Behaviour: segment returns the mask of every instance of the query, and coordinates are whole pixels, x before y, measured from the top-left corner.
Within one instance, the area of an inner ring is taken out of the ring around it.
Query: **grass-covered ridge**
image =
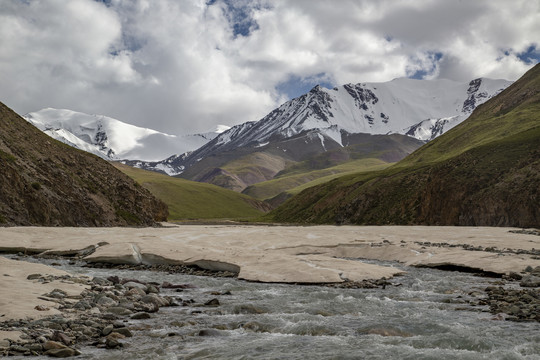
[[[327,168],[309,171],[310,170],[296,171],[292,173],[286,173],[282,176],[275,178],[271,180],[255,184],[245,189],[243,193],[262,200],[271,198],[284,192],[291,195],[296,194],[307,188],[326,182],[343,175],[358,172],[379,170],[390,166],[391,164],[379,159],[373,158],[354,160]]]
[[[143,170],[116,163],[116,167],[135,180],[168,205],[169,211],[169,220],[204,219],[247,219],[262,215],[261,203],[248,196],[210,184],[200,183]]]
[[[320,223],[391,224],[487,225],[504,226],[540,226],[540,65],[537,65],[515,83],[496,97],[477,108],[469,119],[450,131],[419,149],[395,165],[380,171],[348,175],[318,186],[307,189],[288,201],[269,215],[269,219],[280,221]]]

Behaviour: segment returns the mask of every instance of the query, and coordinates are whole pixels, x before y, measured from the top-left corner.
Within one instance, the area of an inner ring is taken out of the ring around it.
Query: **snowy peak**
[[[345,133],[389,134],[393,133],[406,134],[421,140],[431,140],[466,119],[477,106],[496,95],[510,85],[511,81],[486,79],[482,78],[463,83],[443,79],[437,80],[418,80],[402,78],[383,83],[369,83],[347,84],[330,90],[317,85],[307,93],[283,104],[258,122],[248,123],[236,126],[223,133],[196,153],[199,159],[202,155],[215,150],[225,151],[240,147],[258,147],[271,141],[293,137],[305,131],[315,130],[342,145],[341,136]]]
[[[159,160],[169,157],[173,154],[179,154],[194,150],[203,145],[217,136],[217,132],[179,136],[167,134],[151,129],[134,126],[115,119],[101,115],[91,115],[64,109],[47,108],[24,115],[25,119],[50,136],[69,145],[94,154],[108,160],[131,159],[148,161]]]

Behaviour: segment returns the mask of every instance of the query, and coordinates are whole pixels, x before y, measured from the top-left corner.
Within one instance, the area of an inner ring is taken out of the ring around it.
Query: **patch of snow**
[[[318,133],[317,134],[317,135],[319,138],[321,142],[321,144],[325,152],[327,151],[326,146],[325,148],[324,137],[322,134]]]
[[[260,143],[255,146],[256,147],[258,148],[263,147],[269,144],[268,140],[267,142]]]
[[[217,125],[215,132],[215,133],[219,134],[224,132],[230,129],[232,127],[225,125]]]

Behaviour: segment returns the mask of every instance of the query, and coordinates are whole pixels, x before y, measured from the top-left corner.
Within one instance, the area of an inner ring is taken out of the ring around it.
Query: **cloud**
[[[284,101],[319,83],[330,86],[353,82],[386,81],[396,77],[435,78],[439,77],[466,81],[479,76],[516,79],[539,60],[540,4],[534,1],[479,0],[475,1],[441,0],[364,0],[342,0],[335,2],[320,0],[108,0],[32,1],[4,0],[0,9],[0,99],[21,114],[45,107],[55,107],[108,115],[130,123],[176,134],[210,130],[218,124],[232,125],[260,118]]]

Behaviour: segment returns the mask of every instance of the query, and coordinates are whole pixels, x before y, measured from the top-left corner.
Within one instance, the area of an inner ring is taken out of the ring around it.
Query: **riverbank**
[[[347,258],[359,258],[396,261],[413,266],[452,266],[499,274],[523,271],[528,266],[533,267],[540,266],[540,237],[533,231],[521,233],[519,229],[478,227],[370,226],[317,226],[307,227],[285,226],[202,226],[192,225],[176,226],[170,224],[163,228],[54,228],[30,227],[0,228],[0,252],[15,252],[66,255],[83,257],[85,261],[124,264],[150,264],[195,265],[204,269],[226,271],[237,273],[239,278],[251,281],[295,283],[334,283],[372,279],[389,278],[400,273],[397,269],[347,260]]]
[[[210,274],[215,271],[249,281],[277,283],[323,284],[357,288],[357,284],[386,285],[386,280],[404,273],[402,268],[359,261],[365,259],[396,261],[411,266],[482,272],[487,275],[504,277],[503,281],[514,281],[516,286],[523,285],[526,289],[511,290],[496,286],[486,289],[487,297],[477,304],[490,306],[492,313],[506,313],[511,320],[533,321],[540,317],[538,309],[540,278],[540,237],[535,230],[492,228],[409,227],[335,227],[331,226],[309,227],[271,226],[205,226],[185,225],[160,228],[0,228],[0,251],[47,256],[67,256],[83,260],[95,266],[123,266],[145,270],[156,267],[168,273],[174,267],[200,268]],[[131,289],[109,284],[107,289],[88,278],[74,277],[62,271],[41,265],[0,258],[0,288],[9,290],[0,293],[0,321],[5,325],[1,331],[16,330],[0,334],[1,339],[11,338],[10,345],[23,334],[19,329],[27,329],[44,317],[65,316],[68,309],[81,301],[80,295],[96,290],[113,292],[117,304]],[[102,327],[112,325],[89,318],[85,321],[101,324],[93,334],[99,334],[103,346]],[[28,321],[20,326],[7,326],[11,321]],[[56,292],[62,301],[46,296]],[[81,324],[74,321],[74,327],[80,329]],[[104,307],[98,314],[108,313]],[[46,335],[49,342],[54,333]],[[95,292],[92,299],[99,297]]]

